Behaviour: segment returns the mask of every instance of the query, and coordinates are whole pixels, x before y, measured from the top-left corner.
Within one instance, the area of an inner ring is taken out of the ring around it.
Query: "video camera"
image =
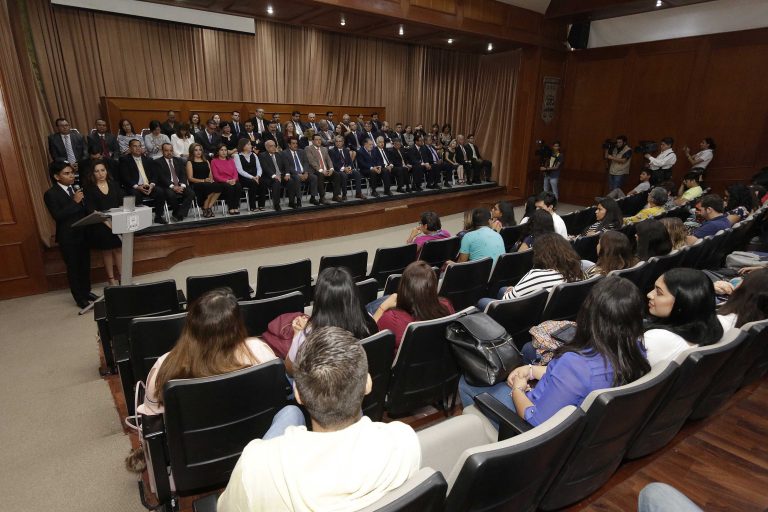
[[[602,147],[602,149],[607,150],[605,151],[611,152],[616,146],[616,140],[614,139],[607,139],[603,142]]]
[[[538,147],[535,153],[536,156],[543,160],[551,158],[553,154],[553,150],[542,140],[535,140]]]
[[[635,153],[643,154],[654,153],[658,152],[659,148],[658,142],[653,141],[649,141],[643,140],[639,142],[638,146],[634,148]]]

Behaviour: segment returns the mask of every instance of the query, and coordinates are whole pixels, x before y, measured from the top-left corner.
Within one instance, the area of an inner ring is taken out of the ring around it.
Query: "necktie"
[[[72,145],[69,134],[65,135],[62,135],[63,142],[64,144],[68,162],[73,163],[77,163],[77,161],[73,150]]]
[[[320,168],[323,172],[324,171],[326,170],[322,153],[320,147],[317,147],[318,156],[320,164]]]
[[[356,132],[354,132],[354,136],[356,144],[356,147],[358,147],[360,146],[358,137]]]
[[[258,128],[259,132],[263,132],[264,131],[264,127],[262,119],[258,119]]]
[[[134,158],[136,164],[139,171],[139,185],[149,184],[149,181],[145,172],[143,165],[142,158]]]
[[[379,149],[386,167],[387,166],[389,165],[389,162],[383,149],[379,148]]]
[[[274,166],[275,174],[279,174],[279,170],[275,156],[274,152],[272,155],[271,153],[271,158]]]
[[[209,143],[212,142],[212,136],[210,132],[206,132],[209,140]]]
[[[234,123],[235,130],[235,134],[238,135],[239,135],[239,123]]]
[[[102,150],[102,155],[106,158],[110,158],[111,154],[111,153],[108,149],[104,134],[100,135]]]
[[[171,175],[172,183],[174,187],[179,185],[179,181],[176,173],[174,167],[173,163],[171,159],[168,159],[167,161]]]
[[[297,153],[292,151],[295,163],[296,172],[301,174],[302,172],[303,174],[303,169],[300,162],[298,158],[298,154]]]
[[[368,137],[372,140],[374,140],[374,139],[371,132],[367,132]]]
[[[468,159],[467,158],[467,156],[463,145],[459,147],[461,147],[461,150],[463,154],[464,160]]]
[[[429,149],[432,155],[434,161],[436,162],[439,160],[436,152],[432,146],[429,146]]]
[[[72,186],[69,186],[67,189],[68,195],[69,193],[70,198],[73,198],[74,196],[74,191]]]

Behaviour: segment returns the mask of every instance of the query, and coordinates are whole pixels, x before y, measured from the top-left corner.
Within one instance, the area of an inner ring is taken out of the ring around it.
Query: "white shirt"
[[[170,141],[173,146],[173,150],[174,156],[179,157],[188,157],[190,145],[194,143],[194,138],[191,134],[185,139],[179,138],[177,134],[172,134]]]
[[[727,315],[717,315],[717,318],[720,322],[723,328],[724,333],[736,327],[735,326],[738,318],[736,313],[732,313]]]
[[[552,216],[555,232],[560,235],[566,239],[568,239],[568,234],[566,226],[564,222],[560,216],[555,212],[550,213]]]
[[[693,160],[702,160],[692,166],[695,167],[706,169],[709,164],[713,158],[713,149],[705,149],[693,155]]]
[[[397,421],[386,423],[374,422],[363,416],[359,421],[342,430],[331,432],[310,432],[303,426],[289,426],[283,435],[266,441],[256,438],[246,446],[233,471],[226,489],[218,501],[218,512],[294,511],[298,512],[321,511],[350,512],[366,507],[381,498],[385,493],[402,485],[418,470],[421,460],[420,444],[412,427]]]
[[[664,329],[652,329],[645,332],[644,337],[644,343],[647,350],[647,358],[649,363],[652,367],[657,363],[661,361],[668,361],[673,359],[682,352],[696,345],[690,344],[680,336]]]
[[[649,156],[649,168],[653,170],[663,169],[661,168],[667,169],[673,166],[676,162],[676,155],[672,148],[668,148],[659,154],[658,157]]]

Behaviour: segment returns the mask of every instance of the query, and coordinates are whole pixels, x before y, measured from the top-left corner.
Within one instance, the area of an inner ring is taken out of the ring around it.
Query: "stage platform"
[[[193,258],[270,247],[365,232],[387,227],[416,222],[421,212],[432,210],[443,216],[457,213],[480,206],[489,206],[501,199],[512,200],[516,205],[521,203],[521,198],[507,196],[505,188],[492,183],[456,186],[448,188],[359,200],[351,197],[345,202],[319,206],[309,204],[306,195],[301,208],[292,209],[283,204],[282,212],[276,212],[269,205],[264,212],[252,213],[242,210],[240,215],[222,216],[220,210],[216,218],[196,220],[193,215],[181,222],[165,225],[155,224],[135,237],[134,276],[168,269],[182,261]],[[45,250],[45,268],[49,290],[67,287],[65,268],[57,247]],[[91,258],[93,283],[107,281],[100,255],[94,251]]]

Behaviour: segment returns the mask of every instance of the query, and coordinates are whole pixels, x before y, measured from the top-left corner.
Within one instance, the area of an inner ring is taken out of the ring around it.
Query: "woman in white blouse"
[[[173,147],[174,156],[181,158],[186,162],[189,156],[189,148],[194,142],[194,138],[190,131],[190,127],[188,123],[183,123],[178,126],[176,133],[172,135],[170,140]]]
[[[676,268],[668,271],[657,279],[652,290],[648,295],[648,311],[651,316],[651,322],[646,328],[644,339],[648,361],[652,366],[658,362],[672,359],[689,347],[710,345],[719,341],[723,334],[723,327],[717,317],[715,307],[715,290],[712,282],[702,271],[688,268]]]

